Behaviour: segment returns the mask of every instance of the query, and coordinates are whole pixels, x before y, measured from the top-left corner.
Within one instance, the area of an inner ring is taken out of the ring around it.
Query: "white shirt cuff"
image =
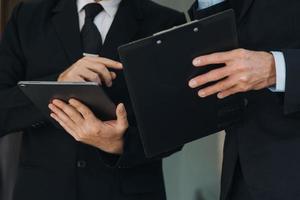
[[[276,84],[275,86],[270,88],[271,91],[274,92],[285,92],[286,80],[286,64],[284,56],[282,52],[271,52],[273,55],[275,60],[276,74]]]

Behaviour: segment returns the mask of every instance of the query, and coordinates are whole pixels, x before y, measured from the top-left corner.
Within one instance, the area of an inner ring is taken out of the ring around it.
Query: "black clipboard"
[[[241,109],[241,100],[237,96],[219,100],[214,96],[202,99],[197,96],[198,88],[193,90],[188,87],[189,80],[197,75],[205,73],[220,66],[208,66],[204,68],[198,69],[192,66],[192,61],[195,57],[215,52],[225,51],[234,49],[238,47],[237,33],[235,19],[235,14],[233,10],[227,10],[223,12],[197,21],[191,22],[156,34],[150,37],[124,45],[119,48],[119,52],[121,60],[124,66],[124,72],[142,140],[145,152],[148,157],[152,157],[177,148],[184,144],[220,131],[229,126],[240,119]]]

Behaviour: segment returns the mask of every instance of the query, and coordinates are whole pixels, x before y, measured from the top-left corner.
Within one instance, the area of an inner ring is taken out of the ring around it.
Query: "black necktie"
[[[83,53],[94,54],[98,55],[100,52],[102,48],[102,38],[100,33],[97,27],[94,23],[95,18],[99,13],[103,11],[103,7],[100,4],[96,3],[89,3],[91,4],[87,4],[84,8],[86,17],[85,18],[85,23],[81,31],[81,36],[83,49]]]

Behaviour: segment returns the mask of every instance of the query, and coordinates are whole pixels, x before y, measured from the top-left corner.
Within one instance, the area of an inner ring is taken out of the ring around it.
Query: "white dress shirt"
[[[99,1],[91,0],[77,0],[77,4],[79,19],[79,25],[80,30],[82,29],[85,21],[85,10],[83,9],[87,4],[92,3],[99,2],[97,3],[101,4],[104,9],[104,10],[95,17],[94,22],[96,25],[101,35],[103,43],[105,43],[104,42],[112,24],[119,7],[121,0],[103,0]]]
[[[285,92],[286,82],[286,64],[284,56],[282,52],[271,52],[273,55],[275,60],[276,74],[276,84],[274,87],[270,88],[271,91],[276,92]],[[226,0],[198,0],[199,10],[204,9],[222,2]]]

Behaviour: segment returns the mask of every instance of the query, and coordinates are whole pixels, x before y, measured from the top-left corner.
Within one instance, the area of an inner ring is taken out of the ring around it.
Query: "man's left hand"
[[[80,102],[74,99],[70,99],[68,103],[56,99],[51,103],[49,105],[50,110],[52,111],[51,116],[53,118],[76,140],[83,143],[93,146],[102,150],[108,153],[121,155],[123,153],[123,149],[124,143],[123,137],[129,125],[128,123],[126,110],[123,103],[117,106],[116,113],[117,119],[110,121],[102,121],[96,117],[92,111],[86,106]]]
[[[204,67],[208,65],[219,64],[225,64],[225,66],[211,71],[207,73],[194,78],[189,83],[190,88],[196,88],[204,85],[208,83],[217,81],[217,83],[213,85],[200,90],[197,94],[203,98],[215,94],[221,99],[237,93],[267,88],[276,84],[276,70],[274,57],[271,53],[251,51],[243,49],[239,49],[221,53],[216,53],[196,58],[193,62],[195,67]]]

